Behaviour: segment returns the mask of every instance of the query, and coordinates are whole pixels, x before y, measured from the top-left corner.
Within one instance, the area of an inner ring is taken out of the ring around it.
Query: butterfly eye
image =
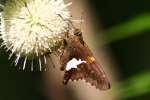
[[[82,33],[79,29],[75,29],[74,35],[82,37]]]

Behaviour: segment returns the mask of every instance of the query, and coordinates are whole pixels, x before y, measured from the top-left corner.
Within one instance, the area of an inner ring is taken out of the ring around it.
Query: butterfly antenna
[[[70,25],[72,29],[76,29],[73,24],[71,20],[67,19],[64,19],[59,13],[58,15],[59,17],[65,21],[68,21],[69,23],[69,27]]]
[[[84,12],[82,12],[80,20],[81,20],[80,27],[80,31],[82,29],[83,21]]]

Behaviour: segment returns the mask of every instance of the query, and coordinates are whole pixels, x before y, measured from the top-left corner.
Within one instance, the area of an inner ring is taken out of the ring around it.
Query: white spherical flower
[[[16,65],[21,57],[24,57],[23,69],[25,68],[27,60],[37,58],[41,56],[44,56],[44,54],[53,52],[55,50],[60,48],[61,44],[62,41],[65,35],[64,33],[68,31],[69,27],[70,14],[67,8],[71,3],[65,5],[63,0],[8,0],[8,1],[5,6],[2,14],[1,27],[1,37],[3,41],[2,45],[6,46],[7,50],[11,51],[10,58],[13,54],[17,55],[15,61]],[[39,59],[39,64],[41,69],[41,60]]]

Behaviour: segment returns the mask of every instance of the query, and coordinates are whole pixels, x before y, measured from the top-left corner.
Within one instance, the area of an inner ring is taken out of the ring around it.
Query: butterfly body
[[[66,46],[65,46],[63,51],[60,57],[61,69],[63,72],[64,70],[64,76],[63,83],[66,84],[67,84],[69,80],[76,80],[83,79],[95,86],[101,90],[106,90],[110,88],[110,84],[107,78],[105,73],[102,68],[97,62],[93,54],[87,45],[84,41],[82,37],[82,34],[79,30],[78,33],[79,33],[78,35],[76,30],[75,35],[72,35],[65,39],[66,43]],[[76,67],[72,67],[68,70],[66,66],[70,63],[72,59],[81,60],[79,61],[84,61],[84,63],[75,64],[78,66]]]

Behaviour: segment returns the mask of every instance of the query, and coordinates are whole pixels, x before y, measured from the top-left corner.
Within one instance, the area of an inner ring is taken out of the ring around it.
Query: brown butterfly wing
[[[85,43],[84,45],[77,39],[70,39],[72,40],[68,42],[68,45],[63,54],[61,58],[61,63],[63,64],[60,64],[64,67],[66,66],[67,62],[73,58],[84,60],[88,63],[83,63],[77,66],[79,67],[75,68],[72,68],[72,69],[68,71],[63,68],[64,72],[65,70],[63,83],[66,84],[67,84],[69,80],[76,80],[83,79],[90,83],[91,83],[91,85],[95,86],[101,90],[105,90],[110,88],[110,84],[101,66],[99,65],[98,64],[95,60],[91,51]]]
[[[104,72],[103,73],[103,69],[99,69],[102,68],[98,65],[97,64],[96,62],[91,62],[93,63],[90,63],[78,65],[78,68],[69,70],[70,71],[65,71],[64,78],[64,84],[68,84],[66,83],[70,80],[76,80],[83,79],[90,83],[92,83],[90,84],[97,87],[95,88],[99,88],[101,90],[105,90],[110,88],[110,84]]]

